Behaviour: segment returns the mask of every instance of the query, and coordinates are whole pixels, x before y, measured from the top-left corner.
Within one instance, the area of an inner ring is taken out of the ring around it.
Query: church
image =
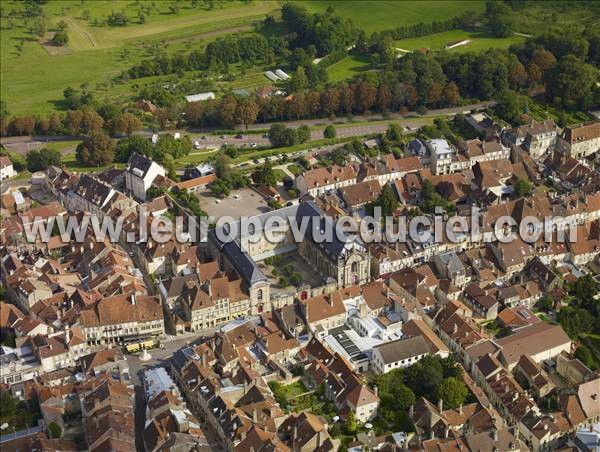
[[[309,201],[273,211],[244,220],[240,220],[232,229],[233,238],[226,242],[219,240],[219,233],[224,231],[213,230],[209,235],[209,250],[221,259],[221,268],[235,270],[243,280],[250,295],[253,303],[268,303],[270,299],[270,285],[268,279],[256,264],[269,257],[291,253],[297,253],[315,271],[325,280],[333,280],[339,288],[367,283],[370,279],[370,256],[360,238],[341,231],[332,219],[323,213],[313,202]],[[331,237],[326,240],[319,240],[324,231],[332,231]],[[278,237],[276,241],[269,241],[268,235]],[[275,216],[284,220],[277,223],[272,220]],[[265,306],[265,310],[271,310],[270,306]],[[299,238],[294,232],[302,234]]]

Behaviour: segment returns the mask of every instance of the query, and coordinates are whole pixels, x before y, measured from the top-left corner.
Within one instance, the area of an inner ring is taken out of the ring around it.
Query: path
[[[65,17],[64,20],[68,23],[71,28],[71,30],[73,30],[85,36],[89,41],[92,47],[93,48],[97,48],[98,46],[95,40],[91,34],[77,23],[77,21],[69,17]]]

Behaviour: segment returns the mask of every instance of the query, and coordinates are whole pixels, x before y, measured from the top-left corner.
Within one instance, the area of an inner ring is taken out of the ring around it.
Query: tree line
[[[10,117],[5,107],[1,108],[0,123],[0,136],[35,135],[85,135],[97,130],[102,130],[111,135],[130,135],[144,126],[138,116],[131,112],[123,111],[117,106],[112,104],[103,104],[98,106],[86,105],[79,109],[72,109],[63,114],[59,113],[52,113],[48,116],[36,115],[16,116]]]

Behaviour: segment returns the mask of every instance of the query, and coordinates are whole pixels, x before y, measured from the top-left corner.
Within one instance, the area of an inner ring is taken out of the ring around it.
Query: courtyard
[[[245,216],[249,217],[267,212],[271,210],[262,196],[249,188],[244,188],[233,191],[226,198],[216,197],[208,190],[196,194],[199,200],[201,208],[216,219],[225,216],[229,216],[235,219],[239,219]]]
[[[325,284],[323,278],[308,265],[296,251],[290,253],[284,254],[263,260],[258,263],[259,267],[268,279],[271,284],[271,291],[286,294],[293,294],[297,293],[300,286],[307,285],[311,287],[317,287]]]

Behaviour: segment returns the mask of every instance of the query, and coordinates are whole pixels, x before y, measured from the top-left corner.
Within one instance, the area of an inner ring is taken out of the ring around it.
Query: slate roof
[[[430,347],[426,340],[421,336],[414,336],[381,344],[375,347],[380,353],[385,364],[388,364],[401,361],[413,357],[429,353],[430,351]]]
[[[131,155],[128,161],[127,170],[131,173],[138,177],[144,178],[151,167],[153,163],[153,161],[135,152],[131,154]],[[138,172],[134,172],[137,168]]]

